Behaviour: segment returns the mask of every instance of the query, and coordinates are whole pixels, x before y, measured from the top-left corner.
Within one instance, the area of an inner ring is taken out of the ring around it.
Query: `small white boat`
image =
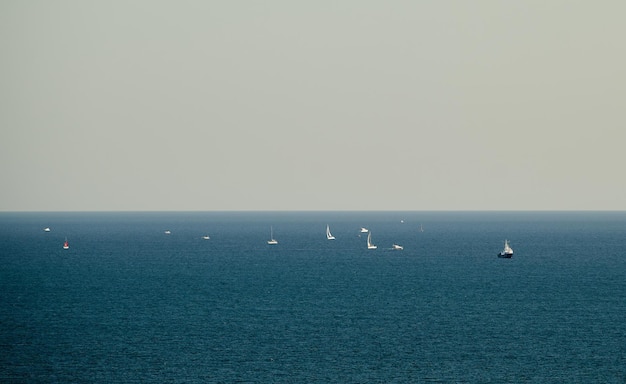
[[[66,237],[63,245],[63,249],[69,249],[69,243]]]
[[[270,227],[270,240],[267,241],[267,244],[274,245],[274,244],[278,244],[278,242],[273,236],[273,229],[274,228]]]
[[[424,232],[422,224],[420,224],[419,232]]]
[[[366,228],[362,227],[360,229],[360,233],[367,233],[370,231]]]
[[[335,238],[331,233],[329,227],[329,225],[327,225],[326,232],[326,236],[328,240],[334,240]]]
[[[47,227],[43,229],[45,233],[46,232],[50,232],[52,230],[48,227]]]
[[[402,250],[404,249],[403,246],[397,244],[393,244],[392,247],[393,250]]]
[[[202,239],[207,240],[211,239],[210,238],[209,235],[206,235],[202,237]]]
[[[171,234],[171,231],[167,230],[163,232],[165,233],[163,234],[167,234],[167,235]]]
[[[511,258],[513,255],[513,251],[511,247],[509,245],[508,240],[505,240],[504,248],[498,255],[498,257],[503,258]]]
[[[371,232],[368,232],[367,243],[367,248],[373,250],[373,249],[377,249],[377,246],[372,243],[371,240]]]

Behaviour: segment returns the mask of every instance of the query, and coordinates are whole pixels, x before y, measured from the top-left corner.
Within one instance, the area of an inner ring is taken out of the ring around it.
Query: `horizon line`
[[[0,210],[0,214],[5,213],[209,213],[213,212],[228,213],[308,213],[321,212],[354,213],[361,212],[365,213],[388,212],[408,213],[415,212],[428,212],[435,213],[439,212],[443,213],[448,212],[491,212],[495,213],[518,212],[600,212],[626,212],[626,209],[409,209],[405,210],[399,209],[366,209],[362,210],[356,209],[225,209],[203,210],[184,210],[166,209],[164,210]]]

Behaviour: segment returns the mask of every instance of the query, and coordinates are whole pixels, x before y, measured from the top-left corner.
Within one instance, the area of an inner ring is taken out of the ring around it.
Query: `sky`
[[[2,0],[0,10],[0,211],[294,210],[626,210],[626,150],[626,52],[624,48],[626,1],[367,1],[164,1]]]

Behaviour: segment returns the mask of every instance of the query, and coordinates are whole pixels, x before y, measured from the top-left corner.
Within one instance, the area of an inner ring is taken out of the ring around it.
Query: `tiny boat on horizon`
[[[335,238],[331,233],[329,227],[329,225],[327,225],[326,232],[326,236],[328,240],[334,240]]]
[[[377,246],[372,243],[371,240],[371,232],[368,232],[367,243],[367,249],[368,249],[372,250],[377,249]]]
[[[52,230],[48,227],[47,227],[43,229],[45,233],[46,232],[50,232]]]
[[[505,240],[504,248],[498,255],[499,258],[511,258],[513,255],[513,251],[511,247],[509,245],[508,240]]]
[[[273,229],[274,228],[270,227],[270,240],[267,241],[267,244],[273,245],[278,244],[278,242],[273,236]]]

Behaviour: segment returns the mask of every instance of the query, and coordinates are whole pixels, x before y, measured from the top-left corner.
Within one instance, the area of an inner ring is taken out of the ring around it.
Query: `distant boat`
[[[505,240],[504,248],[498,255],[498,257],[503,258],[511,258],[513,255],[513,251],[511,247],[509,245],[508,240]]]
[[[272,244],[270,245],[278,244],[278,242],[273,236],[273,229],[274,228],[270,227],[270,240],[267,241],[267,244]]]
[[[424,230],[422,224],[420,224],[419,232],[424,232]]]
[[[202,237],[202,239],[207,240],[211,239],[210,238],[209,235],[206,235]]]
[[[404,249],[403,246],[397,244],[393,244],[392,247],[393,250],[402,250]]]
[[[328,240],[334,240],[335,238],[331,233],[329,227],[329,225],[327,225],[326,232],[326,236]]]
[[[368,232],[367,243],[367,248],[370,249],[377,249],[377,246],[372,243],[371,240],[371,232]]]
[[[47,227],[43,229],[45,233],[46,232],[50,232],[51,231],[49,227]]]
[[[164,234],[168,234],[167,235],[171,234],[171,231],[169,230],[164,231]]]
[[[370,231],[366,228],[362,227],[360,229],[360,233],[367,233]]]
[[[64,245],[63,244],[63,249],[69,249],[69,243],[67,239],[68,238],[65,238]]]

